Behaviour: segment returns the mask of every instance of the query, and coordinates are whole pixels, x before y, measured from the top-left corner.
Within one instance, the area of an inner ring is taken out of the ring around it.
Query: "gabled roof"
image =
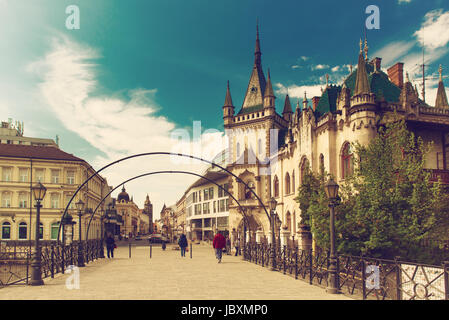
[[[26,145],[4,144],[0,144],[0,156],[7,157],[26,158],[50,160],[57,160],[74,161],[84,162],[86,161],[73,155],[65,152],[57,148],[50,146],[32,146]]]
[[[331,85],[330,85],[325,88],[316,108],[315,113],[315,114],[317,118],[322,115],[330,111],[336,111],[337,102],[337,98],[341,90],[341,86]]]

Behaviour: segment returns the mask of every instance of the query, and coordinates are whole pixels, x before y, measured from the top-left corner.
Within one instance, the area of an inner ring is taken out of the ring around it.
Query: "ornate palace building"
[[[302,239],[302,246],[310,246],[309,235],[301,228],[299,206],[295,199],[306,165],[316,172],[322,167],[341,183],[353,170],[351,143],[356,142],[367,144],[377,133],[378,127],[393,118],[395,112],[406,121],[409,128],[426,142],[433,141],[433,148],[427,159],[426,167],[432,171],[432,179],[436,180],[441,176],[443,183],[449,183],[449,107],[442,78],[441,66],[437,97],[434,106],[420,98],[417,90],[403,74],[403,63],[399,62],[388,69],[386,74],[381,68],[381,58],[368,59],[368,45],[360,43],[357,68],[351,72],[341,84],[331,84],[327,81],[320,97],[313,97],[310,104],[305,95],[302,105],[292,109],[288,93],[283,102],[282,115],[276,112],[276,102],[269,70],[266,78],[262,67],[259,35],[257,31],[254,63],[243,103],[239,110],[234,106],[228,82],[223,111],[224,126],[229,144],[229,162],[227,168],[256,192],[268,209],[268,200],[273,196],[277,201],[277,211],[284,241],[288,238]],[[229,189],[245,209],[251,235],[264,235],[271,239],[269,217],[250,191],[230,175],[228,181]],[[243,216],[235,202],[230,199],[229,214],[229,229],[244,230]]]

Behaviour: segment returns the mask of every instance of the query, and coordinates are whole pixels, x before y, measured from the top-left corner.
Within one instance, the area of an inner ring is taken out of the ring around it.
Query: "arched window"
[[[322,175],[324,172],[324,155],[322,154],[320,154],[320,171]]]
[[[296,192],[295,185],[295,173],[293,169],[292,175],[292,179],[291,183],[292,185],[292,192],[294,193]]]
[[[352,175],[353,173],[353,154],[351,149],[351,145],[349,143],[345,143],[343,147],[342,154],[341,153],[342,173],[342,178],[344,179]]]
[[[58,233],[59,229],[59,222],[56,222],[51,225],[51,240],[57,240]]]
[[[291,216],[290,212],[287,212],[286,216],[286,220],[285,225],[287,226],[287,230],[290,232],[292,231],[292,225]]]
[[[18,229],[19,233],[18,239],[21,240],[26,240],[27,238],[27,224],[24,222],[20,222],[19,225]]]
[[[236,148],[236,155],[237,159],[236,159],[237,161],[240,156],[240,143],[237,143]]]
[[[279,181],[277,176],[275,176],[273,181],[274,191],[274,197],[279,197]]]
[[[245,186],[245,195],[244,193],[245,199],[252,199],[254,198],[254,194],[250,191],[253,190],[254,192],[255,187],[254,183],[252,181],[248,181],[250,182],[247,182],[248,187]]]
[[[2,239],[3,239],[7,240],[11,238],[11,226],[9,222],[4,222],[2,225]]]
[[[285,178],[285,193],[286,195],[290,194],[291,190],[290,189],[290,176],[288,172],[287,171]]]
[[[302,183],[306,172],[309,167],[310,170],[309,162],[307,158],[303,158],[305,159],[303,160],[300,168],[301,178],[301,183]]]

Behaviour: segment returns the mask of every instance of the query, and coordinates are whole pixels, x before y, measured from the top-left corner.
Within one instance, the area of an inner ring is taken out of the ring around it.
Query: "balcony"
[[[445,184],[449,184],[449,170],[432,169],[428,171],[432,172],[431,173],[430,181],[433,182],[437,182],[440,177],[442,183]]]

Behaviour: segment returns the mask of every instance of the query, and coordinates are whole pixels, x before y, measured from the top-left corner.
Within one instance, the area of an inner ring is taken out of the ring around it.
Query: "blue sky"
[[[252,67],[257,18],[259,20],[263,69],[270,69],[277,96],[277,109],[281,112],[287,87],[294,106],[307,90],[309,96],[318,95],[328,72],[331,82],[338,83],[348,74],[348,64],[356,65],[360,38],[364,36],[365,8],[372,3],[380,7],[380,30],[367,30],[370,57],[381,56],[383,70],[401,60],[414,80],[421,76],[416,64],[420,63],[422,48],[419,41],[424,38],[429,77],[436,77],[439,64],[443,64],[443,72],[449,73],[449,2],[441,0],[325,1],[281,1],[131,0],[0,0],[0,71],[0,112],[3,120],[11,118],[25,122],[25,135],[52,138],[59,134],[62,149],[85,159],[96,167],[125,155],[146,151],[172,150],[174,142],[171,133],[176,129],[185,128],[192,132],[192,121],[201,121],[202,129],[222,129],[221,107],[224,101],[227,79],[230,83],[233,101],[238,110],[242,103]],[[152,177],[129,185],[128,189],[141,208],[147,192],[159,211],[163,203],[172,204],[192,181],[191,177],[159,179]],[[112,186],[146,169],[172,169],[162,157],[156,159],[135,161],[104,174]],[[67,15],[64,11],[68,5],[76,5],[80,8],[81,30],[68,30],[65,26]],[[222,137],[220,132],[203,133],[202,146],[216,153],[213,140]],[[436,80],[429,80],[428,103],[433,104],[436,91]]]

